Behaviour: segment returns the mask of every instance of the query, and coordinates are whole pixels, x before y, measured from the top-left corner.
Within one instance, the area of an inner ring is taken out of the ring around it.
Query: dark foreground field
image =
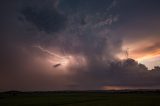
[[[125,93],[119,92],[34,92],[30,93],[18,92],[9,92],[5,93],[0,93],[0,106],[160,106],[160,93],[152,92],[129,92]]]

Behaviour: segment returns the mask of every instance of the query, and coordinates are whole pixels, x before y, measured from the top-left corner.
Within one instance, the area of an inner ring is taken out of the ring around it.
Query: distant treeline
[[[159,89],[157,90],[150,90],[142,89],[140,90],[94,90],[80,91],[72,91],[70,90],[66,91],[68,90],[64,91],[29,91],[25,92],[21,91],[11,91],[1,92],[0,94],[14,94],[12,95],[16,94],[14,95],[19,94],[62,94],[66,93],[64,94],[77,93],[75,94],[79,93],[81,94],[82,93],[97,93],[112,94],[129,94],[127,93],[132,94],[132,93],[135,94],[143,94],[148,93],[146,94],[150,93],[153,94],[151,93],[160,94],[160,90]]]

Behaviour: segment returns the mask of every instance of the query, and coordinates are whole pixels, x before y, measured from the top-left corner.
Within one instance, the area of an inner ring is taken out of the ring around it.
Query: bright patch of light
[[[39,49],[43,52],[46,53],[47,57],[46,55],[46,59],[50,66],[55,70],[60,70],[66,72],[70,71],[71,68],[75,67],[79,67],[86,66],[87,63],[85,57],[81,55],[73,54],[66,54],[66,53],[64,54],[58,51],[54,52],[46,49],[40,46],[33,46]]]
[[[138,62],[144,64],[150,69],[152,69],[156,66],[160,66],[160,55],[156,56],[150,56],[141,58],[137,60]]]

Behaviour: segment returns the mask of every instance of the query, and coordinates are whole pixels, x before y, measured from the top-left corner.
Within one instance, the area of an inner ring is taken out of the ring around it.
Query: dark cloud
[[[64,28],[66,18],[65,20],[65,17],[61,14],[60,14],[56,8],[56,6],[54,4],[56,3],[55,0],[49,0],[45,1],[41,0],[35,0],[33,1],[27,1],[27,5],[23,7],[22,12],[22,13],[27,21],[31,22],[34,25],[40,30],[43,31],[50,33],[51,32],[56,32],[63,28]]]
[[[80,75],[76,76],[74,80],[77,85],[77,90],[78,88],[82,89],[86,88],[91,89],[101,89],[105,86],[112,86],[123,87],[127,87],[128,89],[133,88],[140,89],[144,87],[145,88],[154,88],[159,87],[159,80],[160,70],[159,72],[160,67],[156,67],[152,70],[148,70],[146,66],[142,64],[138,64],[135,60],[131,59],[125,59],[127,60],[120,61],[116,61],[109,63],[106,67],[106,65],[104,66],[102,65],[98,67],[97,65],[91,70],[93,71],[83,72],[79,72]],[[84,78],[86,79],[81,79]]]
[[[136,39],[136,40],[151,36],[151,35],[155,37],[159,37],[159,33],[158,29],[160,24],[158,20],[159,20],[159,11],[160,7],[158,6],[160,3],[160,1],[158,0],[153,0],[152,2],[149,0],[140,0],[142,1],[136,0],[129,1],[125,0],[121,0],[117,8],[118,8],[117,10],[120,16],[119,19],[121,21],[117,22],[117,24],[116,26],[118,31],[117,33],[121,35],[123,37],[128,37],[128,40],[131,35],[133,37],[130,39]]]
[[[65,0],[61,0],[60,3],[59,8],[66,11],[68,14],[68,12],[72,13],[81,12],[89,14],[95,14],[99,12],[101,13],[104,12],[108,12],[109,10],[110,9],[115,6],[117,2],[114,0],[105,0],[97,1],[99,0],[94,0],[90,1],[92,0],[87,0],[83,1],[79,0],[75,1],[76,0],[68,0],[70,1]]]
[[[4,9],[0,11],[2,15],[0,22],[0,35],[1,46],[0,55],[0,78],[2,82],[0,82],[0,90],[53,90],[76,89],[100,89],[105,86],[127,86],[136,87],[159,86],[159,68],[157,67],[151,71],[147,69],[144,65],[138,63],[132,59],[121,61],[116,58],[117,53],[121,52],[123,37],[113,31],[119,18],[116,12],[118,2],[113,0],[84,0],[86,1],[78,0],[27,0],[29,1],[19,0],[11,1],[7,1],[2,3],[0,7]],[[52,66],[55,64],[48,64],[47,58],[48,59],[52,58],[48,52],[54,52],[66,55],[72,55],[76,57],[76,61],[83,62],[78,56],[85,58],[86,65],[79,67],[69,67],[67,71],[69,75],[63,70],[57,70]],[[149,50],[156,48],[154,44],[153,47],[148,48]],[[37,46],[46,49],[41,51]]]

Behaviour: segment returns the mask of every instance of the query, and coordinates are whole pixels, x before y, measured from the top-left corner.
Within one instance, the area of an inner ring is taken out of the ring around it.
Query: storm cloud
[[[121,23],[121,18],[119,11],[120,2],[113,0],[57,0],[30,0],[26,1],[22,0],[8,0],[1,2],[1,11],[0,28],[0,42],[1,40],[0,61],[0,90],[72,90],[81,90],[104,89],[111,86],[115,86],[133,88],[141,88],[145,87],[158,88],[160,87],[159,78],[160,74],[159,67],[154,67],[156,69],[150,70],[144,65],[139,63],[132,59],[119,60],[116,55],[122,52],[123,41],[126,37],[121,35],[122,33],[118,34],[119,30],[117,28]],[[66,65],[68,61],[69,58],[71,66],[62,68],[60,68]],[[61,64],[56,69],[52,66],[56,64]]]

